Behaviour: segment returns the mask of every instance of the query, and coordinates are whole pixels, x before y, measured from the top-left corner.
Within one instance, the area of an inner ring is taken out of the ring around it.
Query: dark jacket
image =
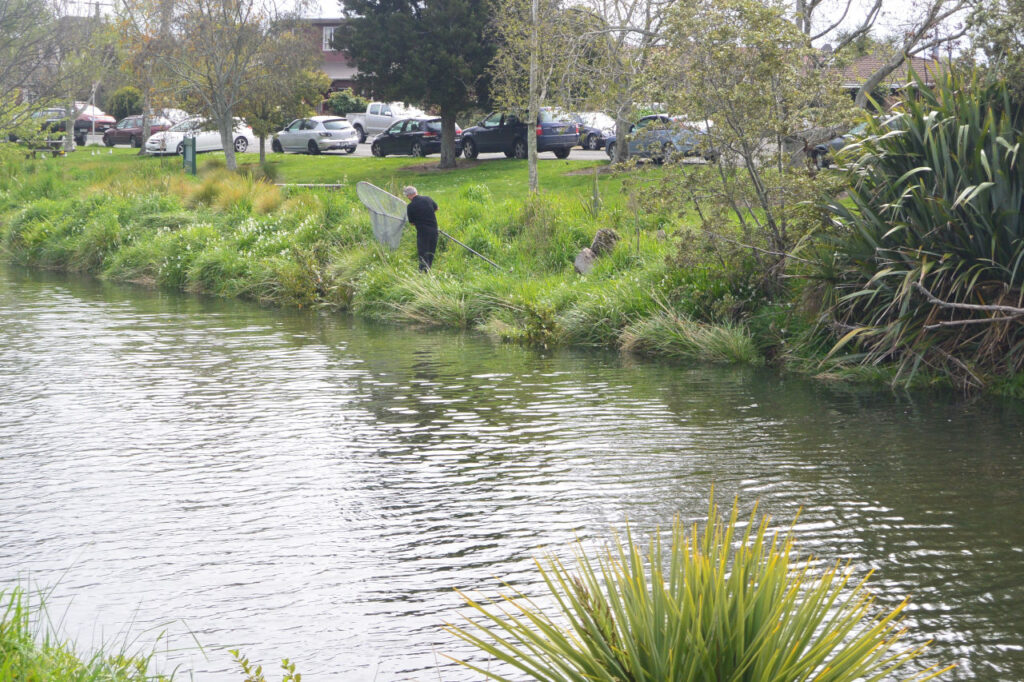
[[[416,195],[409,203],[407,207],[407,216],[409,221],[419,230],[425,230],[438,231],[438,225],[435,214],[438,209],[436,202],[428,196],[422,195]]]

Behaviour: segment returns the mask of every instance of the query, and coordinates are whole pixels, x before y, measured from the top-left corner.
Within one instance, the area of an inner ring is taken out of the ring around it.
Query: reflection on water
[[[266,664],[290,656],[309,680],[473,680],[443,657],[468,653],[438,626],[457,617],[459,600],[452,587],[491,591],[497,575],[529,590],[534,580],[531,558],[541,546],[565,547],[573,537],[600,539],[627,519],[643,534],[668,525],[675,514],[701,519],[712,483],[724,501],[738,493],[747,510],[756,499],[783,526],[801,509],[799,546],[829,560],[849,558],[860,569],[877,568],[875,585],[886,605],[912,594],[911,626],[937,640],[933,658],[960,663],[951,679],[1024,680],[1023,413],[1017,405],[987,402],[965,405],[940,397],[910,397],[778,377],[768,372],[677,367],[631,362],[609,355],[566,353],[543,355],[466,336],[369,326],[326,315],[269,311],[238,303],[208,301],[0,269],[0,584],[27,577],[38,584],[58,584],[56,599],[82,645],[123,632],[167,627],[172,648],[191,646],[191,631],[206,650],[169,651],[164,658],[195,670],[198,680],[240,680],[223,646],[239,647]]]

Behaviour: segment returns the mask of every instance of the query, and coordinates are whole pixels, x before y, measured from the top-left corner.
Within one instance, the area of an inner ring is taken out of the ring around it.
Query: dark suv
[[[527,157],[527,125],[516,113],[493,112],[477,125],[463,131],[462,138],[464,156],[469,159],[476,158],[479,153],[502,152],[509,158],[523,159]],[[578,143],[579,135],[578,125],[557,115],[549,109],[541,109],[538,116],[537,127],[537,152],[551,151],[559,158],[563,159],[569,156],[571,148]]]

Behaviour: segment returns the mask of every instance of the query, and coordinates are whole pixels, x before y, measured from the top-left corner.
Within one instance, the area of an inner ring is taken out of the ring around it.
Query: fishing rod
[[[461,246],[473,254],[479,257],[496,268],[497,269],[502,272],[508,272],[486,256],[484,256],[467,245],[444,231],[439,229],[439,233]]]

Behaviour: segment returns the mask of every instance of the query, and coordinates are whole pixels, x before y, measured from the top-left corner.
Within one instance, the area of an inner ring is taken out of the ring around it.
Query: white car
[[[190,118],[176,124],[167,130],[153,135],[145,142],[146,152],[153,155],[168,154],[183,154],[184,138],[196,138],[196,152],[217,151],[223,150],[220,133],[212,124],[201,118]],[[235,152],[240,153],[247,151],[250,147],[255,147],[258,142],[251,128],[240,119],[235,119],[234,140],[233,144]]]
[[[303,152],[311,154],[318,154],[323,151],[339,149],[351,154],[355,151],[359,140],[359,134],[347,120],[336,116],[315,116],[304,119],[296,119],[275,135],[272,145],[273,152]]]

